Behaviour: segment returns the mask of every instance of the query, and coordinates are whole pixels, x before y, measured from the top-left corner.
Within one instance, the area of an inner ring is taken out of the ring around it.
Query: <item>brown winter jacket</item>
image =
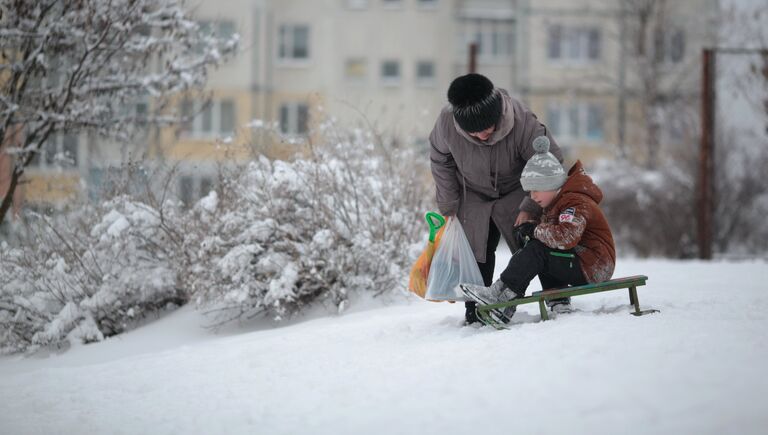
[[[436,200],[440,212],[445,215],[454,215],[459,219],[478,262],[485,262],[490,219],[492,219],[504,238],[511,247],[515,242],[513,231],[516,218],[520,209],[538,215],[542,209],[521,189],[520,176],[526,162],[536,153],[531,144],[537,136],[547,135],[551,142],[550,152],[562,162],[563,158],[560,148],[545,127],[529,109],[503,89],[499,89],[502,96],[503,112],[494,132],[488,140],[482,141],[473,137],[456,124],[450,104],[443,108],[429,137],[431,168],[436,187]]]
[[[543,212],[540,224],[535,228],[534,237],[553,249],[567,250],[574,249],[581,263],[585,278],[590,284],[609,280],[613,274],[616,258],[614,242],[607,220],[598,205],[603,198],[602,192],[585,171],[581,162],[577,161],[569,171],[567,180],[554,200]]]

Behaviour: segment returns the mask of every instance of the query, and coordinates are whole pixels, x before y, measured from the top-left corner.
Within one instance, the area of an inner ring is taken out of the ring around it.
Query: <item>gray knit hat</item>
[[[556,157],[549,152],[550,142],[546,136],[539,136],[533,140],[532,146],[536,152],[527,163],[521,174],[521,182],[523,190],[528,191],[553,191],[558,189],[563,186],[567,178],[567,175],[563,167]]]

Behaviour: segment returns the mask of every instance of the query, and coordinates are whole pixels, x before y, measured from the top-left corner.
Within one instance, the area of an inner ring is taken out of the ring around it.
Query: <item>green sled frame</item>
[[[546,300],[590,294],[621,289],[628,289],[630,303],[633,307],[632,315],[639,316],[659,312],[655,309],[641,310],[637,293],[637,287],[647,284],[648,276],[638,275],[603,282],[571,287],[544,290],[535,292],[530,296],[508,302],[476,306],[477,318],[483,323],[498,329],[507,329],[508,325],[498,322],[488,312],[493,309],[501,309],[511,306],[516,306],[531,303],[538,303],[542,322],[550,319],[547,311]]]

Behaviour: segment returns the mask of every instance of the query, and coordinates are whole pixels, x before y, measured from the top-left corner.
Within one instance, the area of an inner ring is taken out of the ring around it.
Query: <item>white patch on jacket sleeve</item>
[[[559,222],[562,223],[566,222],[567,223],[572,223],[575,215],[575,210],[573,207],[569,207],[562,211],[561,212],[559,216]]]
[[[587,223],[583,215],[573,216],[573,220],[568,225],[550,224],[539,224],[534,231],[534,237],[542,242],[551,248],[562,249],[578,244],[580,240]]]

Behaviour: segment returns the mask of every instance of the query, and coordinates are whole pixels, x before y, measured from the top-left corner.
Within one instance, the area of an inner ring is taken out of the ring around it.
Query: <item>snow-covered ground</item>
[[[626,290],[580,297],[573,302],[582,311],[539,324],[535,306],[526,306],[516,315],[514,328],[506,331],[461,326],[464,307],[396,297],[383,306],[377,302],[358,303],[344,315],[314,318],[277,328],[261,324],[250,325],[248,331],[231,329],[215,336],[202,328],[200,315],[187,307],[127,334],[46,358],[0,358],[0,432],[4,434],[50,433],[271,434],[485,434],[489,433],[554,434],[687,434],[765,434],[768,419],[768,263],[762,261],[731,263],[620,260],[615,277],[646,273],[651,279],[639,292],[642,306],[660,309],[662,313],[638,318],[628,315]],[[508,257],[501,255],[497,274]]]

